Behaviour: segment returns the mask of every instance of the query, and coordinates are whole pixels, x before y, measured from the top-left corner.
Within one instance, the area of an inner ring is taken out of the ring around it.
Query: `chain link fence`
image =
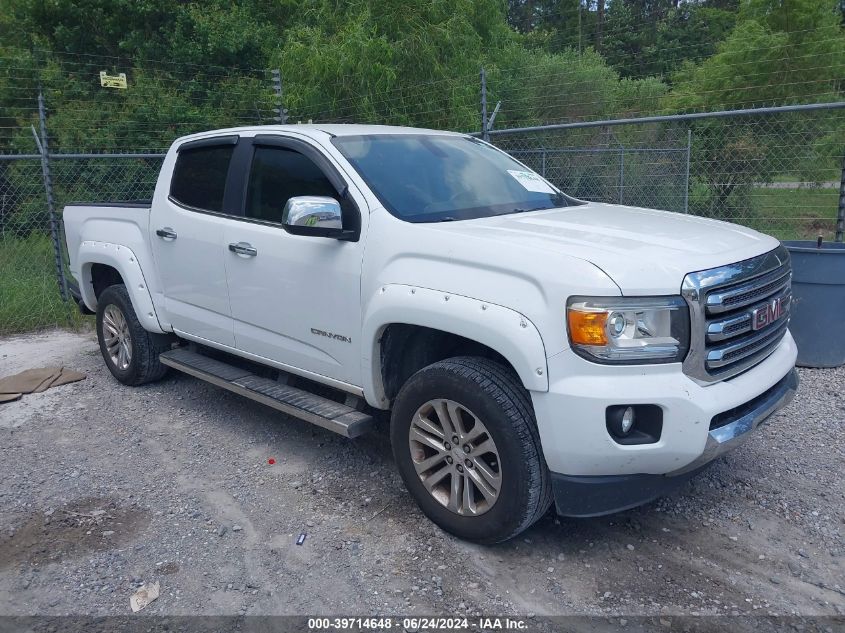
[[[0,332],[15,332],[34,326],[53,324],[69,324],[72,314],[60,296],[55,265],[55,254],[46,215],[46,199],[40,158],[22,158],[3,156],[0,160]]]
[[[276,123],[282,115],[279,88],[271,83],[271,71],[183,65],[91,55],[69,55],[44,51],[12,51],[0,60],[0,334],[78,324],[82,318],[67,287],[74,283],[68,272],[60,219],[64,204],[81,201],[99,202],[151,199],[165,150],[175,138],[190,133],[227,126]]]
[[[0,59],[0,79],[12,93],[12,100],[0,101],[0,152],[0,196],[0,334],[77,324],[81,318],[67,290],[68,278],[59,219],[64,204],[80,201],[100,202],[151,199],[165,148],[178,136],[201,130],[239,125],[275,123],[287,115],[278,72],[218,69],[135,68],[129,75],[134,91],[104,90],[93,80],[104,61],[95,58],[35,73]],[[845,197],[843,162],[845,151],[845,103],[650,117],[635,119],[577,120],[572,123],[493,129],[494,111],[483,100],[476,103],[482,135],[569,193],[581,199],[669,210],[739,223],[787,239],[841,239]],[[297,112],[292,121],[397,123],[448,128],[465,119],[401,107],[413,99],[392,93],[373,103],[372,116],[355,116],[349,100],[307,113]],[[495,97],[510,101],[501,107],[509,123],[530,105],[503,91]],[[464,85],[473,79],[463,76],[445,87],[462,95],[474,92]],[[487,94],[476,83],[475,94]],[[428,89],[444,90],[439,82]]]
[[[572,195],[587,200],[669,210],[746,225],[782,239],[842,239],[840,194],[845,156],[845,104],[833,103],[735,112],[657,117],[659,121],[645,123],[615,120],[489,131],[488,138]]]
[[[60,226],[57,245],[51,233],[51,214],[40,156],[0,155],[0,269],[2,276],[0,283],[0,332],[14,332],[51,325],[76,325],[80,319],[75,304],[67,291],[67,284],[73,282],[67,271]],[[50,154],[49,165],[54,213],[59,213],[66,204],[77,201],[98,202],[151,199],[164,154]]]
[[[633,135],[627,129],[597,128],[503,134],[491,134],[491,141],[545,177],[570,195],[586,200],[655,208],[679,212],[688,212],[689,169],[691,156],[690,138],[686,129],[668,126]]]

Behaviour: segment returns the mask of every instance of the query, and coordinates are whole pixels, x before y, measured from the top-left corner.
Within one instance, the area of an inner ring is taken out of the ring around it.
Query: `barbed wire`
[[[672,22],[673,16],[669,11],[666,15],[646,22],[641,22],[634,24],[623,24],[614,28],[608,28],[607,15],[600,31],[602,41],[610,41],[622,34],[638,36],[647,31],[655,33]],[[572,38],[572,33],[567,33],[559,30],[553,34],[545,30],[536,28],[531,30],[547,37],[544,41],[546,47],[558,51],[567,48],[577,48],[577,44],[573,43],[563,48],[560,43]],[[598,25],[582,25],[581,29],[582,41],[582,49],[595,48],[595,36],[599,33]],[[660,49],[661,55],[677,50],[688,50],[702,45],[698,43],[692,42],[673,46],[662,45]],[[788,32],[790,36],[798,38],[815,33],[819,30],[815,27],[800,29],[790,28]],[[696,61],[712,55],[718,48],[718,43],[714,42],[710,53],[704,53]],[[561,10],[557,15],[564,18],[562,5]],[[694,59],[680,55],[677,59]]]
[[[478,73],[474,72],[378,90],[363,88],[363,94],[349,94],[322,100],[292,96],[300,111],[292,113],[293,118],[325,121],[388,120],[454,127],[477,108]],[[604,87],[584,87],[583,75],[590,70],[579,66],[552,73],[531,63],[499,68],[491,65],[488,88],[492,99],[502,101],[501,118],[506,123],[529,119],[534,122],[553,122],[613,115],[603,94]],[[175,62],[135,60],[136,67],[127,65],[126,69],[130,82],[135,75],[144,78],[147,90],[185,89],[213,94],[212,79],[226,81],[226,99],[221,98],[217,120],[229,118],[233,124],[265,122],[273,118],[273,98],[266,86],[267,71],[263,69],[197,69],[194,65],[179,65]],[[700,100],[698,105],[687,105],[685,111],[703,111],[712,106],[707,98],[717,96],[720,102],[733,106],[768,105],[824,100],[837,95],[840,70],[836,64],[826,64],[832,53],[822,52],[800,56],[783,56],[767,59],[770,64],[788,62],[794,65],[813,58],[818,61],[796,71],[807,75],[808,79],[778,84],[779,95],[766,94],[747,96],[747,92],[767,90],[766,72],[739,73],[747,81],[743,85],[704,90],[687,81],[672,85],[672,102]],[[7,97],[5,104],[16,106],[22,115],[33,116],[37,103],[25,93],[34,90],[36,81],[46,90],[75,81],[84,84],[79,75],[102,66],[102,61],[126,59],[118,56],[54,53],[54,65],[70,71],[71,77],[35,73],[30,65],[0,64],[0,75],[5,73],[6,82],[22,84],[5,86],[5,92],[23,96]],[[60,106],[62,118],[70,124],[87,122],[93,102],[97,109],[113,109],[121,113],[120,131],[113,132],[113,145],[130,140],[133,134],[158,129],[163,134],[197,125],[197,120],[170,119],[167,129],[147,111],[144,118],[126,116],[142,106],[111,96],[94,95],[90,93],[73,98],[65,97]],[[678,106],[666,102],[665,95],[655,94],[640,109],[624,102],[621,94],[615,108],[623,108],[626,115],[678,111]],[[715,82],[747,66],[752,70],[759,57],[780,46],[765,46],[747,51],[752,59],[737,61],[710,77]],[[419,106],[419,96],[437,92],[448,94],[449,105],[425,107]],[[542,105],[531,89],[532,82],[545,82]],[[518,85],[501,84],[502,73],[520,77]],[[565,86],[574,78],[577,90],[562,88],[549,94],[548,87]],[[815,71],[829,70],[829,77],[814,77]],[[26,74],[11,74],[16,68]],[[323,91],[331,92],[330,86],[322,86]],[[42,57],[52,53],[40,50]]]

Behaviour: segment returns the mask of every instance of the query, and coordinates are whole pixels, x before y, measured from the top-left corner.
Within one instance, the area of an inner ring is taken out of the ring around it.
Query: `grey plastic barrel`
[[[784,241],[784,245],[790,252],[793,270],[790,330],[796,341],[798,349],[797,365],[805,367],[837,367],[845,364],[845,243],[827,242],[818,248],[815,241]]]

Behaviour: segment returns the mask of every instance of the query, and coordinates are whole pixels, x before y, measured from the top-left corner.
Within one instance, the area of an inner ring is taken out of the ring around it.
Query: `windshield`
[[[539,176],[505,154],[473,138],[442,135],[410,134],[406,135],[373,135],[338,137],[331,140],[363,178],[389,212],[401,219],[412,222],[433,222],[469,219],[566,206],[578,202],[564,196]]]

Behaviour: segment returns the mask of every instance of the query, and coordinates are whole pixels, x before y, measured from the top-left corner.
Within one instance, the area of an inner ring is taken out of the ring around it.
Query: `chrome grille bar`
[[[706,366],[709,370],[718,369],[748,357],[764,349],[772,342],[778,342],[785,332],[787,324],[784,320],[779,326],[760,331],[751,337],[718,348],[710,349],[707,354]]]
[[[761,298],[781,291],[790,285],[791,277],[791,271],[778,269],[774,273],[748,283],[723,291],[708,293],[706,307],[708,314],[720,313],[746,306],[757,301]]]

